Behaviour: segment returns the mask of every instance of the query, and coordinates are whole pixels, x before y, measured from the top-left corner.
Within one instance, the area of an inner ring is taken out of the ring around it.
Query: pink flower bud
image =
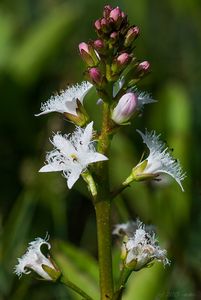
[[[139,71],[148,72],[150,68],[150,63],[148,61],[144,61],[140,63],[137,68],[138,70]]]
[[[114,122],[120,125],[128,121],[134,113],[136,110],[138,103],[138,99],[136,95],[132,92],[128,92],[121,97],[117,105],[114,109],[111,117]]]
[[[93,45],[88,44],[84,42],[83,42],[79,44],[79,48],[80,54],[85,63],[89,66],[95,66],[99,61],[99,56],[92,46]]]
[[[109,17],[113,19],[115,21],[116,21],[120,18],[122,13],[119,7],[115,7],[117,8],[112,9],[109,15]]]
[[[101,28],[101,20],[99,19],[95,21],[94,25],[96,30],[99,31]]]
[[[102,76],[100,71],[97,67],[93,67],[89,69],[88,72],[89,76],[92,81],[93,82],[97,84],[100,84],[102,80]]]
[[[89,47],[87,43],[83,42],[79,44],[79,49],[81,56],[83,52],[83,51],[87,53],[87,54],[91,54],[89,52]]]
[[[95,64],[95,62],[92,56],[91,52],[93,52],[90,50],[93,50],[91,46],[84,42],[83,42],[79,44],[79,51],[82,58],[85,63],[89,66],[94,66]]]
[[[103,17],[100,21],[101,27],[103,27],[107,26],[108,23],[106,19],[104,18]]]
[[[127,64],[130,60],[130,55],[129,54],[125,52],[125,53],[120,54],[117,58],[117,63],[122,66]]]
[[[96,49],[98,50],[103,48],[104,46],[104,42],[102,40],[98,39],[99,40],[95,40],[93,44]]]
[[[139,36],[140,31],[139,27],[135,26],[133,27],[131,27],[128,31],[125,38],[124,46],[128,47],[129,46],[130,46],[135,39]]]
[[[118,33],[116,32],[112,32],[110,35],[111,40],[112,39],[116,39],[118,35]]]

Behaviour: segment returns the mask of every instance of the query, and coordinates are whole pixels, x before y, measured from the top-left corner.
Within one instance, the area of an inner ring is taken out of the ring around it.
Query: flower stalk
[[[96,201],[95,208],[97,224],[97,232],[98,248],[99,266],[100,282],[101,296],[101,300],[112,299],[113,295],[113,286],[112,265],[111,242],[111,227],[110,214],[111,216],[110,207],[110,200],[104,199],[97,202]]]
[[[61,275],[60,282],[60,283],[64,284],[66,286],[71,289],[82,297],[82,299],[89,300],[93,300],[93,298],[92,298],[86,293],[76,285],[72,282],[67,279],[66,277],[62,276]]]
[[[98,251],[99,263],[100,284],[101,294],[101,300],[112,299],[113,295],[113,284],[112,263],[111,240],[111,203],[109,187],[108,164],[100,162],[98,168],[98,176],[100,180],[98,188],[98,196],[95,205],[97,228]],[[103,114],[102,129],[101,134],[99,138],[98,149],[99,152],[105,155],[109,155],[110,142],[110,138],[108,134],[108,131],[110,127],[110,114],[109,105],[107,102],[103,104]]]

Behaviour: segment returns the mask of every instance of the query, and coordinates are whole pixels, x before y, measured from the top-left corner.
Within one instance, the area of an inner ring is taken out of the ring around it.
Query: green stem
[[[123,185],[123,184],[115,190],[111,192],[111,198],[113,199],[119,195],[119,193],[120,195],[122,191],[123,191],[128,187],[130,186],[128,185]]]
[[[109,103],[106,103],[106,101],[103,105],[103,114],[102,127],[101,134],[99,138],[98,147],[98,152],[102,153],[103,154],[108,155],[110,146],[110,139],[109,135],[110,125],[110,108]]]
[[[96,185],[92,176],[90,172],[88,171],[86,171],[80,175],[82,175],[82,177],[87,184],[89,190],[94,200],[95,200],[97,196],[97,192]]]
[[[111,236],[110,213],[110,201],[105,200],[101,200],[101,201],[96,202],[95,207],[97,223],[97,232],[98,246],[99,266],[100,280],[101,296],[101,300],[112,299],[113,295],[113,284],[112,265],[111,242]]]
[[[122,298],[123,291],[125,288],[126,283],[132,272],[133,271],[126,268],[124,266],[121,272],[120,278],[119,287],[115,293],[113,299],[111,300],[121,300]]]
[[[66,286],[73,290],[74,291],[78,294],[84,298],[82,299],[89,300],[93,300],[93,298],[92,298],[81,289],[73,283],[67,279],[63,276],[61,276],[60,281],[62,283]]]
[[[111,242],[111,223],[110,192],[109,182],[108,161],[104,161],[99,163],[96,174],[97,175],[98,189],[98,193],[97,197],[94,202],[95,210],[96,214],[97,230],[98,250],[99,264],[100,284],[101,296],[101,300],[112,299],[113,295],[113,282],[112,265]],[[103,103],[103,117],[101,134],[99,138],[98,147],[98,152],[99,152],[107,156],[109,155],[110,143],[110,137],[108,132],[110,128],[110,107],[108,103]]]

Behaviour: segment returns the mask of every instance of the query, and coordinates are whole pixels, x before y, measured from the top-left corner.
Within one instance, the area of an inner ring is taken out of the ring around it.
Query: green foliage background
[[[54,114],[38,118],[33,115],[39,111],[41,102],[47,100],[53,92],[64,88],[69,84],[79,82],[83,79],[84,66],[78,53],[77,44],[95,37],[92,24],[101,14],[105,1],[81,0],[67,1],[57,0],[24,0],[12,1],[2,0],[0,4],[0,85],[1,113],[0,122],[1,144],[0,176],[1,188],[0,213],[0,300],[33,300],[79,299],[75,295],[62,286],[35,280],[26,275],[20,280],[12,273],[17,258],[24,253],[27,243],[37,236],[44,237],[48,230],[53,244],[53,252],[59,265],[63,266],[64,272],[98,300],[97,280],[98,276],[95,220],[92,206],[87,198],[86,188],[80,180],[72,191],[68,191],[64,178],[59,174],[39,174],[38,170],[43,165],[45,154],[51,147],[49,140],[52,132],[70,130],[74,128],[62,119],[60,115]],[[114,139],[111,160],[111,176],[114,187],[129,174],[130,169],[139,159],[144,148],[135,128],[156,129],[174,149],[174,155],[179,158],[188,175],[184,183],[185,193],[182,193],[176,183],[161,186],[139,183],[129,188],[114,202],[112,220],[113,224],[132,220],[139,216],[143,222],[156,224],[162,245],[167,249],[172,266],[165,269],[157,263],[150,269],[145,269],[131,276],[124,300],[181,299],[201,299],[201,222],[200,175],[201,157],[200,152],[201,112],[200,100],[201,92],[201,4],[199,0],[152,0],[128,0],[126,1],[109,1],[110,5],[119,6],[128,13],[130,22],[141,27],[141,35],[137,42],[136,54],[139,59],[151,61],[152,73],[140,85],[140,89],[152,92],[153,98],[159,100],[157,104],[147,105],[141,118],[134,120],[132,126],[124,128]],[[97,95],[92,91],[85,102],[89,109],[92,119],[98,120],[100,107],[96,106]],[[117,241],[114,239],[114,266],[116,278],[119,271],[118,262],[119,254]]]

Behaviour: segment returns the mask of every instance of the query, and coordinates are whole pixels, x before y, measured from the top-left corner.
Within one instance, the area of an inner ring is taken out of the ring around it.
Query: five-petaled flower
[[[82,105],[85,96],[91,88],[92,84],[84,80],[81,84],[77,84],[68,88],[60,93],[60,94],[53,96],[46,102],[41,104],[41,113],[35,115],[38,116],[52,112],[66,113],[71,114],[77,116],[77,112],[76,110],[78,106],[77,103],[78,100]]]
[[[29,246],[25,254],[20,258],[18,258],[18,264],[15,266],[14,273],[20,277],[24,274],[30,274],[31,270],[38,274],[42,278],[46,280],[56,281],[56,280],[60,275],[61,274],[59,270],[53,265],[52,261],[48,258],[42,253],[41,248],[44,244],[45,245],[49,248],[47,249],[50,250],[51,246],[48,242],[48,238],[43,239],[41,238],[36,238],[35,240],[29,243]]]
[[[156,135],[155,131],[150,132],[146,131],[144,135],[140,130],[137,130],[141,136],[144,142],[147,146],[149,150],[149,154],[147,158],[135,166],[132,171],[132,175],[128,177],[124,183],[129,183],[133,180],[137,181],[141,181],[151,179],[156,179],[156,178],[160,179],[160,175],[163,173],[167,174],[174,178],[181,188],[183,192],[184,191],[183,187],[181,183],[185,176],[180,165],[179,161],[178,161],[172,157],[166,144],[159,140],[160,135]],[[132,176],[132,180],[131,179]]]
[[[138,220],[137,223],[137,227],[133,234],[125,235],[123,240],[121,257],[125,266],[130,269],[137,271],[143,268],[148,266],[155,260],[162,262],[165,265],[170,263],[166,256],[166,250],[160,248],[155,237],[155,233],[150,231],[146,231],[143,223]],[[124,231],[128,224],[123,224]]]
[[[75,131],[71,136],[67,135],[62,136],[62,135],[57,133],[53,136],[52,143],[54,145],[55,149],[47,154],[46,158],[47,164],[40,169],[39,172],[47,172],[62,171],[67,181],[68,188],[71,189],[74,184],[78,179],[81,174],[86,170],[88,165],[96,162],[103,161],[109,159],[101,153],[96,152],[94,144],[94,141],[92,141],[93,129],[93,122],[90,122],[84,130],[81,127],[77,127]]]

